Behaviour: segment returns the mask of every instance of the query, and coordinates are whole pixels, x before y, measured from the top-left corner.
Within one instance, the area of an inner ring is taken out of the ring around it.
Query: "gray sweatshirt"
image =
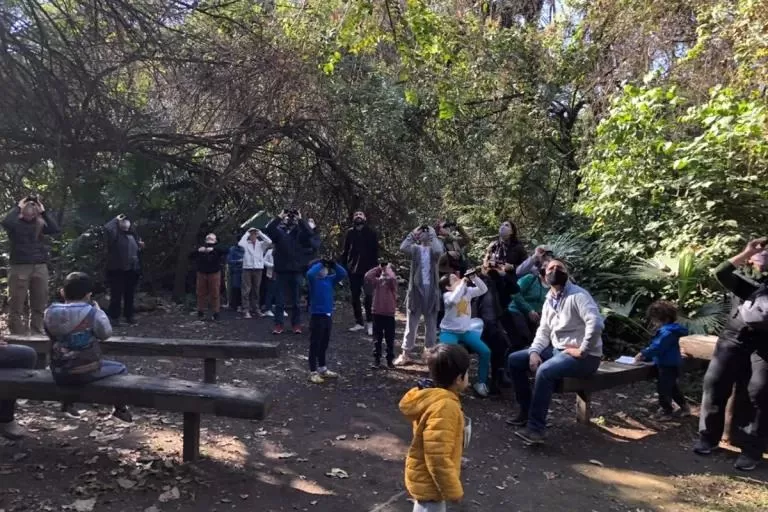
[[[81,323],[84,321],[93,307],[91,304],[83,302],[75,302],[71,303],[54,303],[45,311],[44,320],[45,331],[54,337],[66,335],[78,331]],[[112,334],[112,326],[105,312],[98,308],[94,315],[92,328],[94,336],[100,340],[107,340]]]
[[[575,284],[568,282],[555,309],[553,305],[554,289],[549,292],[542,311],[540,324],[531,347],[531,351],[540,353],[551,344],[556,350],[563,350],[567,348],[579,348],[584,354],[602,357],[602,334],[604,323],[597,304],[588,292]]]

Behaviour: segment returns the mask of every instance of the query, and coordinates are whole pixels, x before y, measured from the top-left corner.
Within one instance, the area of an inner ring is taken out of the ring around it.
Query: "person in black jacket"
[[[340,259],[341,264],[348,270],[350,284],[351,298],[356,324],[349,331],[359,331],[367,328],[368,335],[372,335],[372,296],[369,290],[364,285],[364,275],[379,263],[379,253],[377,233],[367,225],[367,219],[365,213],[361,211],[356,211],[353,216],[353,227],[348,230],[345,238],[344,251]],[[363,316],[363,310],[360,299],[361,291],[364,295],[365,320]]]
[[[768,443],[768,333],[758,331],[746,325],[740,316],[739,307],[761,287],[766,285],[765,280],[761,282],[736,274],[737,267],[750,263],[757,272],[768,271],[768,239],[751,240],[743,251],[717,267],[715,274],[719,282],[732,293],[732,309],[725,327],[719,335],[712,360],[704,377],[699,429],[699,438],[693,449],[697,454],[708,455],[718,447],[724,428],[726,404],[734,386],[744,375],[750,375],[747,387],[749,401],[753,411],[749,425],[741,431],[737,442],[742,452],[734,464],[734,468],[747,471],[754,469],[760,461]],[[733,415],[744,417],[744,412],[736,410]],[[737,408],[744,406],[737,401]]]
[[[33,334],[44,335],[43,316],[48,300],[48,274],[49,248],[45,235],[57,235],[60,231],[54,219],[48,215],[44,206],[37,196],[31,195],[23,199],[7,213],[1,224],[7,232],[10,244],[10,263],[8,277],[9,304],[8,325],[11,334],[26,334],[28,325],[22,319],[28,295],[30,300],[30,320],[29,327]]]
[[[284,313],[286,303],[285,294],[288,293],[288,305],[292,310],[292,327],[294,334],[302,334],[301,319],[300,296],[303,279],[302,272],[306,263],[306,256],[309,249],[319,250],[319,239],[302,218],[300,212],[296,209],[282,210],[280,215],[269,222],[265,228],[265,232],[271,238],[274,245],[273,253],[274,269],[277,281],[276,285],[274,323],[273,335],[283,333]]]
[[[210,232],[205,239],[205,243],[192,252],[191,257],[196,260],[197,270],[197,278],[196,283],[198,318],[203,319],[205,315],[205,311],[210,303],[213,321],[218,320],[220,311],[221,283],[221,272],[224,259],[228,253],[228,248],[218,245],[216,235]]]
[[[110,303],[107,313],[113,326],[118,326],[122,308],[126,321],[130,324],[134,324],[134,296],[140,273],[140,252],[143,248],[144,244],[136,233],[129,219],[125,215],[121,214],[104,224],[107,247],[107,270],[106,275],[110,291]]]

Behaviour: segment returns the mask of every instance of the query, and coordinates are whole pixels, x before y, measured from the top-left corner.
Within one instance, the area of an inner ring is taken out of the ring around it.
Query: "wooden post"
[[[38,369],[46,369],[48,364],[48,354],[46,353],[38,353],[37,355],[37,359],[35,368]]]
[[[204,358],[204,383],[216,383],[217,360],[213,358]]]
[[[191,462],[197,460],[199,455],[200,435],[200,422],[201,416],[197,413],[192,413],[186,412],[184,415],[183,438],[183,462]]]
[[[578,391],[577,394],[576,404],[577,410],[577,422],[584,424],[589,424],[591,417],[591,396],[590,392],[586,391]]]

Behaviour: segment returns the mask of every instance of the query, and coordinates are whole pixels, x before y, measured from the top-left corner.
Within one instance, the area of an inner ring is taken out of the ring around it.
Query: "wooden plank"
[[[279,357],[280,351],[280,343],[272,343],[228,340],[203,340],[125,337],[114,337],[100,343],[103,354],[135,356],[163,356],[168,357],[228,359],[251,359],[274,358]],[[50,340],[43,336],[30,336],[8,335],[3,338],[9,343],[31,346],[39,353],[48,353],[50,346]]]
[[[628,384],[653,379],[656,375],[656,369],[654,365],[649,364],[637,365],[624,365],[609,361],[603,361],[600,366],[597,373],[591,377],[585,379],[569,378],[564,379],[556,391],[562,393],[584,391],[594,392]]]
[[[183,435],[183,460],[186,462],[191,462],[197,460],[199,456],[200,436],[200,425],[201,419],[200,414],[188,412],[184,412]]]
[[[589,424],[591,419],[591,396],[590,392],[583,391],[579,391],[577,394],[576,404],[577,410],[577,422],[584,424]]]
[[[692,335],[690,336],[680,337],[680,342],[681,352],[688,357],[709,361],[712,359],[717,338],[716,336]]]
[[[62,387],[55,384],[48,370],[2,369],[0,373],[0,399],[24,398],[45,401],[114,404],[118,396],[122,404],[178,412],[190,412],[230,417],[262,420],[267,414],[272,404],[269,396],[256,390],[188,381],[163,377],[151,377],[136,375],[118,375],[83,386]]]

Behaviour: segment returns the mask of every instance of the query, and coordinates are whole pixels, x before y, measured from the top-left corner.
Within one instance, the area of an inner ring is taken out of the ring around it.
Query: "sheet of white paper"
[[[635,364],[635,360],[634,357],[628,356],[620,356],[616,361],[617,363],[622,364]]]

